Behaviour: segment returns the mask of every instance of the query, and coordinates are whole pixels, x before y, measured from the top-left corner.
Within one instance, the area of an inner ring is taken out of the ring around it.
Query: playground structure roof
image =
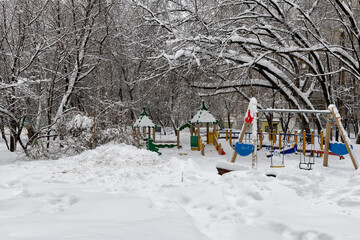
[[[155,128],[156,126],[153,122],[149,117],[146,111],[146,108],[144,107],[139,117],[136,121],[133,126],[135,128],[144,127],[148,127]]]
[[[209,112],[207,107],[205,105],[204,101],[202,101],[202,105],[198,111],[195,115],[191,120],[191,123],[216,123],[218,122],[213,115]]]

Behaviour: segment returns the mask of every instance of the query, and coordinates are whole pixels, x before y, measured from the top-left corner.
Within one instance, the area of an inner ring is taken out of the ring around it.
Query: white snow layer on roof
[[[191,123],[215,123],[216,121],[215,117],[208,111],[206,110],[199,110],[196,114],[191,120]]]
[[[137,119],[134,125],[134,127],[155,127],[155,125],[151,119],[148,116],[144,115],[146,116],[142,116]]]

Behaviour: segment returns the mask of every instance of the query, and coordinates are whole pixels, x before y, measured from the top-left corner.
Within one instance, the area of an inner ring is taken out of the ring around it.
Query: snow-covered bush
[[[131,127],[117,126],[108,126],[104,124],[96,124],[93,118],[80,113],[76,113],[67,115],[59,126],[58,131],[55,137],[49,137],[51,139],[43,138],[31,147],[28,152],[31,158],[37,159],[44,158],[56,159],[62,157],[75,155],[89,149],[93,149],[99,146],[112,141],[114,142],[130,144],[134,141],[131,132]]]

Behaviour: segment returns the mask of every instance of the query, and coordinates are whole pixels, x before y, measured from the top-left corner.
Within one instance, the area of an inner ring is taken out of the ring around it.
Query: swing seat
[[[329,150],[334,153],[341,156],[344,155],[348,154],[348,151],[345,144],[344,143],[340,143],[336,142],[337,143],[330,143],[329,146]],[[351,148],[353,148],[352,146],[351,144]]]
[[[305,162],[300,162],[299,164],[299,168],[303,170],[312,170],[312,165],[315,163]]]
[[[254,151],[255,147],[254,145],[250,144],[241,143],[237,142],[235,146],[235,150],[240,156],[244,157],[249,155]]]
[[[270,168],[281,168],[285,167],[284,160],[283,156],[280,157],[279,155],[277,156],[273,156],[271,160],[271,163]]]

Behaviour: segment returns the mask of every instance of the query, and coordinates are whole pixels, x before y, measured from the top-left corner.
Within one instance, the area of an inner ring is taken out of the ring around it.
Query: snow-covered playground
[[[3,142],[0,142],[0,239],[85,239],[167,240],[172,239],[247,239],[297,239],[301,240],[320,239],[337,239],[341,240],[360,239],[360,177],[347,156],[343,161],[335,156],[329,156],[329,167],[322,167],[322,158],[315,158],[316,162],[312,171],[298,169],[299,156],[295,154],[285,155],[285,168],[273,169],[269,168],[269,160],[265,155],[266,149],[258,151],[258,162],[256,170],[251,168],[251,157],[238,157],[236,162],[240,166],[239,170],[219,176],[215,167],[218,161],[228,162],[232,154],[230,144],[221,139],[226,155],[219,155],[213,145],[206,145],[204,157],[197,151],[190,151],[190,132],[185,129],[181,136],[182,149],[161,149],[162,155],[132,146],[121,144],[108,144],[73,157],[63,158],[58,160],[24,161],[15,154],[9,154]],[[359,155],[360,147],[354,144],[354,154]],[[276,178],[266,176],[268,173],[276,174]]]

